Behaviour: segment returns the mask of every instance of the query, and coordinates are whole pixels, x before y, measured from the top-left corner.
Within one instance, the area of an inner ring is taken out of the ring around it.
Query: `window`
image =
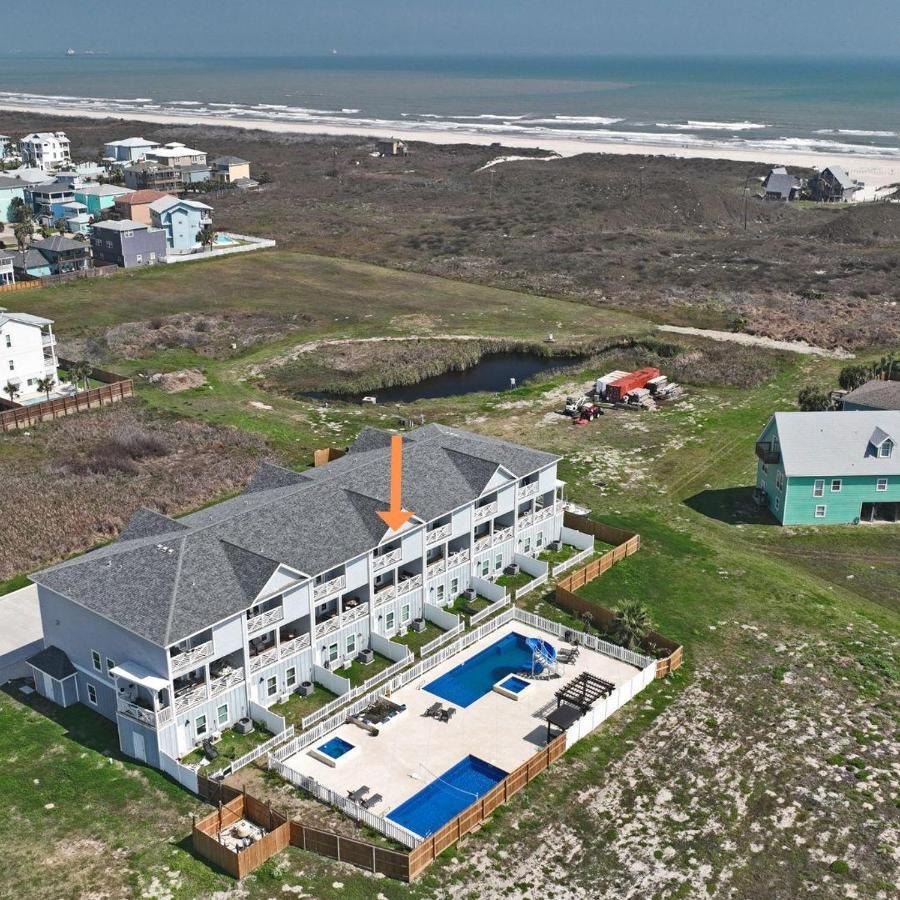
[[[88,700],[92,705],[97,706],[98,704],[96,689],[92,683],[87,685]]]
[[[149,255],[149,258],[151,262],[155,261],[157,257],[155,252],[151,252]]]
[[[110,249],[114,248],[113,247],[113,242],[111,241],[106,241],[106,247]]]
[[[820,497],[824,495],[824,479],[818,479],[814,482],[813,493],[813,497]]]
[[[338,650],[338,644],[335,642],[328,646],[326,655],[329,662],[333,662],[337,660],[339,655]]]
[[[266,679],[266,697],[272,697],[276,695],[278,691],[277,676],[271,676]]]
[[[538,532],[535,537],[535,541],[536,547],[540,548],[543,544],[544,536],[542,532]]]
[[[356,635],[349,635],[346,639],[346,654],[351,657],[356,651]]]
[[[436,601],[441,604],[445,598],[445,587],[442,583],[436,587]]]
[[[394,612],[388,612],[385,616],[385,629],[388,631],[392,631],[395,626],[395,616]]]
[[[6,335],[5,338],[5,343],[7,348],[11,348],[12,344],[11,335]]]
[[[116,663],[113,659],[107,658],[106,663],[107,673],[111,675],[111,670],[116,667]]]
[[[196,717],[195,722],[195,732],[198,738],[207,734],[208,729],[207,724],[207,718],[205,714]]]
[[[401,610],[401,623],[405,623],[409,621],[411,616],[411,609],[409,604],[404,604]]]
[[[131,230],[127,230],[123,232],[123,237],[125,238],[129,238],[133,237],[133,231]]]
[[[526,537],[523,542],[523,552],[527,554],[531,549],[531,537]]]
[[[99,652],[95,650],[91,650],[91,656],[93,668],[97,671],[102,671],[102,663],[101,656]]]
[[[141,263],[143,262],[143,258],[141,254],[137,254],[135,258],[137,263]]]
[[[219,726],[224,726],[227,724],[229,717],[228,703],[217,706],[216,721]]]
[[[487,577],[490,572],[490,563],[489,559],[484,559],[481,564],[481,573],[483,577]]]
[[[842,479],[833,479],[831,482],[831,492],[836,493],[840,492],[842,488]]]
[[[887,491],[888,487],[888,478],[878,478],[876,486],[876,490],[879,492],[883,492]]]
[[[502,569],[503,561],[502,554],[497,554],[495,558],[494,567],[496,572]]]
[[[878,456],[881,458],[890,458],[892,454],[893,444],[892,440],[885,440],[879,448]]]
[[[286,670],[285,675],[285,683],[286,687],[291,688],[296,684],[297,680],[296,667],[291,667]]]
[[[826,512],[827,508],[826,505],[816,505],[815,510],[815,518],[823,518],[826,516]]]
[[[777,490],[782,491],[784,484],[784,476],[783,472],[779,470],[776,476],[776,486]]]
[[[459,581],[458,577],[455,577],[450,580],[450,595],[456,597],[459,593]]]
[[[15,363],[12,359],[9,362],[9,370],[14,372],[15,368]]]
[[[774,504],[775,508],[776,511],[780,509],[780,497],[776,495],[775,498]]]

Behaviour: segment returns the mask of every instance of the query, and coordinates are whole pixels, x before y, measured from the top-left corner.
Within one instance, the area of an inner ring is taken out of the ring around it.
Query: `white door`
[[[145,740],[143,735],[137,732],[133,732],[133,743],[134,757],[142,762],[146,762],[146,757]]]
[[[53,680],[47,673],[42,673],[43,675],[44,689],[45,695],[49,700],[54,700]]]

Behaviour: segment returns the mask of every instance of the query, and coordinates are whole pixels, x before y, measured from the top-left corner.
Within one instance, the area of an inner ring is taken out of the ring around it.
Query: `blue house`
[[[25,183],[17,179],[0,176],[0,224],[13,221],[13,201],[16,199],[25,201]]]
[[[211,214],[212,207],[194,200],[181,199],[176,197],[164,197],[150,205],[151,220],[154,227],[166,230],[168,248],[176,253],[189,253],[202,247],[198,235],[204,226],[212,224]]]

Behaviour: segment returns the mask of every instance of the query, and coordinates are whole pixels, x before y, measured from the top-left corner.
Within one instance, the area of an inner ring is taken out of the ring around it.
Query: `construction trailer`
[[[627,374],[610,383],[606,390],[606,399],[611,402],[623,402],[628,393],[635,390],[644,388],[649,381],[660,376],[659,368],[652,367],[646,367]]]

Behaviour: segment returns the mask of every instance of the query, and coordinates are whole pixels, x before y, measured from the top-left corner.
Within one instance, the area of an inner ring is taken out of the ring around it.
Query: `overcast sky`
[[[67,47],[104,49],[116,55],[199,55],[318,55],[334,48],[346,55],[520,54],[524,53],[571,54],[796,54],[830,56],[878,55],[900,57],[899,0],[191,0],[156,0],[141,4],[112,4],[98,0],[46,0],[34,5],[3,3],[4,24],[11,24],[4,47],[32,53],[40,46],[52,54]]]

